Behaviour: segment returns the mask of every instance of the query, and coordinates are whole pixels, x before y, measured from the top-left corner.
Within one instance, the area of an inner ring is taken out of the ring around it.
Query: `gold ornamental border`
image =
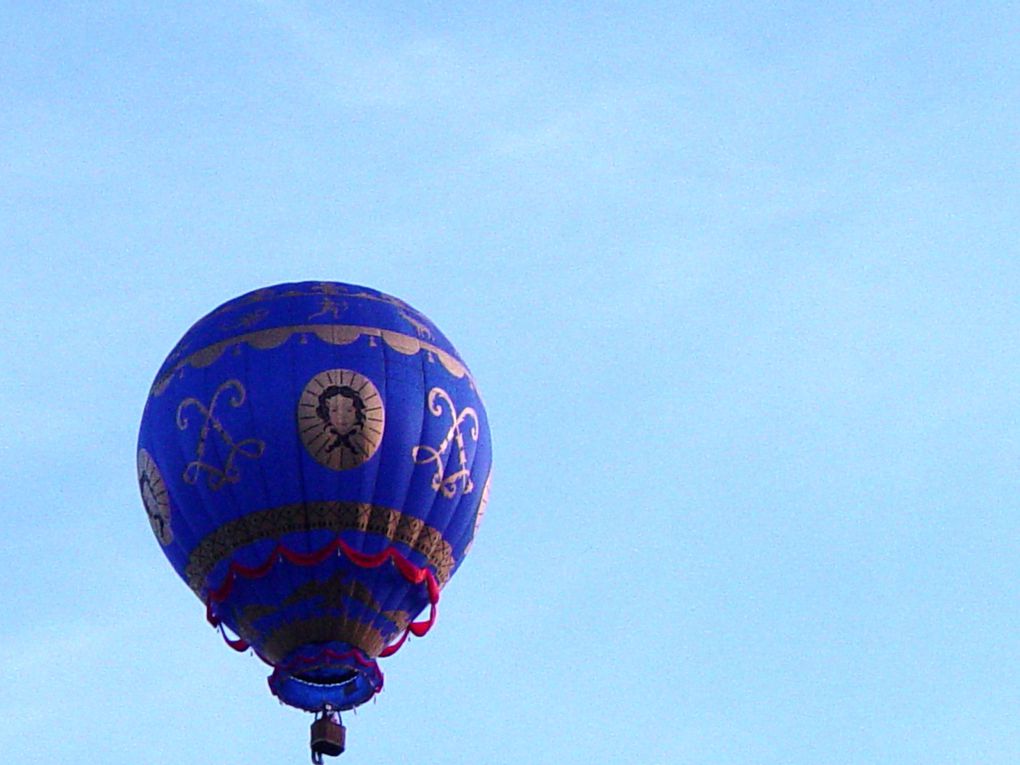
[[[261,646],[261,653],[272,662],[279,662],[285,659],[298,647],[318,643],[326,643],[334,641],[345,642],[360,649],[371,658],[378,657],[393,635],[385,635],[376,627],[345,616],[321,616],[287,624],[272,632]]]
[[[399,332],[373,327],[354,325],[316,324],[307,324],[270,328],[241,334],[215,343],[190,354],[176,363],[153,383],[150,395],[156,398],[164,393],[174,376],[186,367],[201,368],[208,367],[220,358],[227,349],[244,343],[263,351],[279,347],[296,334],[313,335],[331,345],[349,345],[363,336],[380,338],[390,348],[405,355],[413,355],[425,351],[435,356],[447,371],[457,378],[471,377],[465,365],[452,354],[432,344]]]
[[[382,536],[393,542],[398,542],[423,555],[432,567],[441,586],[450,578],[455,563],[451,546],[437,529],[428,525],[420,519],[383,506],[341,501],[323,501],[285,505],[254,512],[229,522],[205,537],[191,553],[185,571],[185,578],[190,588],[202,599],[208,577],[217,564],[231,557],[237,550],[259,541],[278,538],[289,533],[326,530],[335,532],[358,531]]]
[[[334,574],[331,578],[322,582],[313,580],[300,585],[279,606],[267,604],[250,604],[242,608],[236,626],[236,633],[251,645],[260,645],[261,655],[274,662],[285,660],[298,646],[335,641],[346,642],[361,649],[369,656],[377,657],[394,635],[404,632],[413,616],[405,610],[384,610],[369,588],[359,581],[347,578],[342,574]],[[260,620],[274,618],[287,608],[320,597],[326,609],[333,613],[286,623],[265,633],[256,626]],[[360,604],[371,616],[366,623],[348,614],[348,600]],[[380,628],[373,625],[379,617],[391,624],[392,628]]]

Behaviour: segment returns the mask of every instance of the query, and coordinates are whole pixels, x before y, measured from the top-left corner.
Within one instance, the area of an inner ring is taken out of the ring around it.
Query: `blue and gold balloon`
[[[488,497],[491,451],[486,413],[471,373],[452,345],[426,317],[402,301],[371,289],[335,282],[305,282],[263,288],[226,303],[197,322],[178,343],[160,369],[146,403],[138,443],[138,479],[144,507],[157,540],[176,571],[206,605],[209,621],[238,635],[228,641],[241,651],[249,647],[275,668],[269,684],[283,702],[307,710],[348,709],[365,702],[381,688],[382,676],[375,659],[393,652],[409,633],[421,635],[432,625],[439,591],[456,571],[473,540]],[[428,608],[428,617],[415,623],[414,618]]]

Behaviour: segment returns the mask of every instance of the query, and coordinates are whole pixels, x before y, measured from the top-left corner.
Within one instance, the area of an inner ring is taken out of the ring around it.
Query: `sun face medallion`
[[[168,492],[165,483],[159,470],[151,456],[145,449],[140,449],[137,456],[137,470],[139,487],[144,507],[148,516],[153,531],[162,546],[167,546],[173,539],[173,534],[170,522],[170,508]]]
[[[298,430],[304,445],[313,458],[330,469],[340,471],[358,467],[372,457],[382,440],[385,419],[382,399],[375,385],[366,377],[349,369],[333,369],[318,373],[307,383],[299,399],[297,415]]]

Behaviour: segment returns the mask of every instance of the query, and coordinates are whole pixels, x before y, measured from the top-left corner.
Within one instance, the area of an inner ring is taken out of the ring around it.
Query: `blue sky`
[[[325,279],[365,284],[404,298],[436,321],[470,364],[489,408],[496,463],[492,499],[477,545],[443,596],[437,628],[384,663],[388,685],[376,703],[350,717],[348,762],[716,764],[1015,763],[1020,757],[1018,347],[1020,94],[1019,15],[1011,3],[535,4],[352,4],[296,1],[204,4],[0,4],[0,295],[6,318],[0,344],[0,498],[7,526],[1,559],[9,583],[0,594],[0,749],[12,763],[303,762],[308,722],[270,697],[261,663],[226,649],[154,543],[134,482],[135,434],[148,387],[165,355],[194,320],[235,294],[284,280]]]

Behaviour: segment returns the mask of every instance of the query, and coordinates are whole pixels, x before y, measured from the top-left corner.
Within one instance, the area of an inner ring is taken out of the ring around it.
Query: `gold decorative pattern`
[[[218,308],[212,315],[226,313],[239,307],[281,298],[319,296],[323,295],[353,297],[391,304],[409,310],[415,310],[405,302],[393,296],[380,292],[373,294],[361,288],[355,291],[354,286],[332,282],[317,282],[307,289],[301,284],[280,285],[258,289]]]
[[[402,308],[398,310],[398,314],[414,328],[416,333],[417,337],[430,340],[433,339],[433,334],[428,326],[414,317]]]
[[[242,609],[238,622],[238,630],[253,641],[260,641],[263,634],[256,625],[257,621],[274,616],[283,609],[314,598],[322,598],[324,608],[340,612],[339,616],[343,618],[352,618],[345,602],[349,600],[359,603],[368,610],[380,616],[393,624],[396,632],[402,632],[410,622],[411,616],[406,610],[383,610],[368,586],[340,572],[326,580],[307,582],[297,587],[279,606],[266,604],[249,604]]]
[[[236,442],[214,413],[221,396],[228,391],[233,393],[227,403],[236,409],[244,403],[246,392],[242,383],[235,378],[220,384],[207,406],[194,397],[185,398],[177,407],[176,420],[179,430],[186,430],[190,424],[185,412],[189,407],[196,408],[203,417],[194,459],[184,468],[183,479],[190,484],[196,484],[202,472],[206,472],[208,486],[213,490],[218,490],[228,483],[237,483],[240,479],[240,472],[234,463],[238,454],[251,459],[257,459],[262,456],[265,446],[265,442],[255,438],[247,438]],[[230,449],[221,468],[203,460],[210,435],[215,432]]]
[[[280,285],[257,290],[220,307],[207,316],[200,320],[199,324],[245,307],[278,299],[315,297],[336,298],[355,298],[368,301],[381,302],[395,307],[400,311],[414,314],[423,319],[423,315],[407,303],[393,296],[381,292],[374,294],[359,288],[355,290],[352,285],[327,282],[319,282],[307,288],[303,285]]]
[[[345,642],[360,649],[370,657],[377,657],[385,647],[390,636],[384,636],[380,630],[370,625],[346,616],[321,616],[313,618],[291,622],[271,632],[261,647],[262,654],[272,662],[282,661],[296,648],[305,645],[335,641]]]
[[[173,534],[170,522],[170,508],[168,492],[163,478],[150,454],[144,448],[139,450],[137,457],[137,467],[138,481],[144,507],[148,516],[153,531],[161,545],[165,546],[173,542]]]
[[[451,546],[437,529],[412,516],[406,515],[396,510],[366,503],[324,501],[320,502],[298,503],[257,511],[228,522],[204,538],[191,553],[185,571],[185,578],[192,590],[202,598],[207,578],[217,564],[232,557],[236,551],[260,540],[277,539],[290,533],[324,530],[335,532],[359,531],[383,536],[392,542],[400,542],[424,556],[442,586],[448,581],[455,564]]]
[[[318,311],[310,315],[308,319],[312,319],[328,315],[334,319],[339,319],[342,312],[346,310],[347,306],[346,302],[342,301],[338,303],[328,296],[322,297],[320,308]]]
[[[413,447],[411,455],[416,464],[422,465],[435,463],[435,471],[431,483],[433,489],[449,499],[456,495],[458,482],[462,483],[464,495],[471,493],[474,487],[467,464],[467,455],[464,436],[462,428],[469,418],[474,423],[468,432],[473,440],[477,441],[479,433],[479,423],[477,413],[473,407],[466,407],[458,413],[450,395],[443,389],[436,387],[430,390],[428,397],[429,410],[435,416],[442,416],[445,402],[452,422],[443,440],[435,447],[424,444]],[[442,457],[453,442],[456,444],[459,469],[449,474],[445,474],[445,463]]]
[[[153,383],[149,395],[157,397],[164,393],[175,375],[186,367],[201,368],[207,367],[217,361],[227,349],[244,344],[260,350],[267,350],[279,347],[295,335],[314,335],[322,341],[332,345],[349,345],[361,337],[380,338],[390,348],[405,355],[414,355],[423,351],[436,358],[449,373],[457,378],[470,377],[467,367],[452,354],[434,345],[412,336],[389,330],[373,327],[337,324],[306,324],[264,329],[246,333],[223,340],[200,349],[177,361]]]
[[[269,313],[268,309],[262,308],[246,313],[241,316],[231,320],[226,320],[220,324],[220,328],[224,331],[231,331],[239,329],[251,329],[268,317]]]
[[[375,385],[366,377],[352,370],[344,369],[331,369],[316,374],[306,385],[299,400],[297,411],[297,425],[302,442],[313,458],[330,469],[340,471],[358,467],[373,456],[382,440],[385,421],[383,402]]]
[[[475,538],[483,520],[489,499],[492,476],[491,469],[483,487],[481,499],[476,515],[471,538],[462,555],[467,555],[470,551],[474,543]]]
[[[379,612],[380,607],[369,589],[361,583],[349,579],[345,573],[340,572],[325,580],[312,580],[300,585],[282,602],[282,606],[290,606],[314,598],[322,598],[325,604],[329,607],[341,610],[346,610],[343,602],[345,597],[353,598]]]

